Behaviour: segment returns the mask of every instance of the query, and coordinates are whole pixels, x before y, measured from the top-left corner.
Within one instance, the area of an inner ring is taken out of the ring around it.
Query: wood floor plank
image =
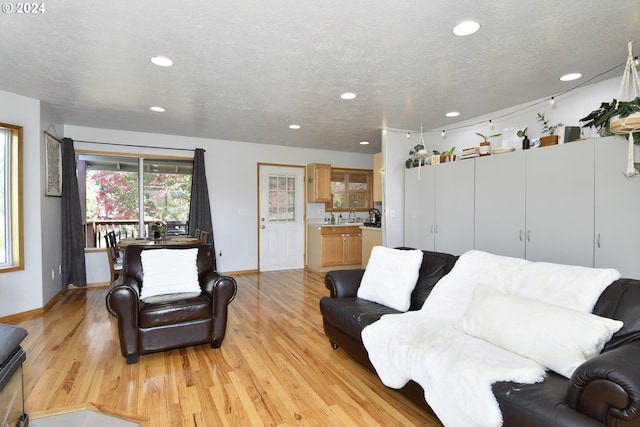
[[[323,331],[318,299],[328,293],[323,283],[323,275],[302,270],[283,271],[237,275],[238,294],[230,306],[226,337],[220,349],[204,345],[141,356],[137,364],[127,365],[119,350],[116,319],[109,314],[105,306],[106,289],[70,289],[45,313],[12,322],[30,332],[23,344],[27,354],[24,370],[26,408],[28,412],[40,413],[85,405],[149,420],[148,427],[265,426],[440,426],[439,422],[395,391],[385,388],[373,373],[352,359],[341,350],[333,350]]]

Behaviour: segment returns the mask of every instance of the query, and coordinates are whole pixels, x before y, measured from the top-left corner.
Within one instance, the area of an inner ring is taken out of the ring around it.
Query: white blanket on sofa
[[[420,311],[386,315],[363,330],[362,338],[370,359],[383,383],[391,388],[401,388],[411,379],[423,386],[426,400],[445,426],[502,426],[502,415],[490,386],[496,381],[512,381],[522,383],[535,383],[544,379],[546,369],[537,363],[485,341],[466,334],[457,328],[478,284],[486,284],[502,292],[552,303],[589,313],[604,289],[619,277],[619,273],[611,269],[599,269],[544,263],[534,263],[520,259],[498,256],[479,251],[469,251],[461,256],[450,273],[439,281]]]

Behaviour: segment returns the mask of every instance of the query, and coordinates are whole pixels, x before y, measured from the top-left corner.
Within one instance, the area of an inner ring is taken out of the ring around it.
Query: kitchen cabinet
[[[360,267],[362,260],[362,250],[361,231],[359,226],[347,225],[334,225],[330,226],[310,225],[308,228],[308,256],[307,265],[310,270],[321,272],[325,272],[333,269],[356,268]]]
[[[405,246],[450,253],[459,255],[474,247],[474,178],[475,162],[467,160],[417,168],[408,169],[405,174]]]
[[[382,163],[382,152],[374,154],[373,179],[373,202],[382,202],[382,182],[383,178]]]
[[[315,163],[307,165],[307,202],[331,202],[331,164],[326,164]]]

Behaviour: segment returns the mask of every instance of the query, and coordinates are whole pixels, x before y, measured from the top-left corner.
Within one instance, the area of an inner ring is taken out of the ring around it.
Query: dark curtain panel
[[[211,212],[206,175],[203,149],[195,149],[192,184],[189,222],[189,234],[193,235],[196,229],[209,232],[208,242],[212,244],[215,255],[215,250],[212,227]]]
[[[86,276],[86,270],[84,250],[83,225],[76,172],[75,154],[73,140],[65,137],[62,142],[62,217],[62,264],[61,269],[63,290],[70,284],[83,288],[87,285]]]

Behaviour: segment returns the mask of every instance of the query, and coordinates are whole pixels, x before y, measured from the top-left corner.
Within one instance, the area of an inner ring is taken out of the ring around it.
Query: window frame
[[[113,158],[124,158],[134,160],[139,164],[141,159],[145,164],[145,168],[149,166],[146,162],[161,161],[173,161],[189,163],[193,164],[193,157],[133,152],[109,151],[78,149],[76,152],[76,157],[78,181],[78,187],[80,196],[81,212],[85,229],[86,227],[86,213],[87,209],[86,180],[87,172],[86,163],[80,160],[81,156]],[[138,206],[140,210],[137,217],[136,229],[139,236],[145,236],[148,238],[152,234],[151,230],[147,228],[149,221],[145,218],[146,214],[143,209],[145,186],[144,174],[150,171],[146,169],[142,171],[138,168],[138,173],[142,172],[143,175],[138,177],[138,182],[139,186],[136,190],[139,194]],[[85,235],[85,248],[90,248],[95,246],[89,246],[89,239]],[[100,247],[101,242],[97,241],[95,247]],[[140,193],[140,185],[142,185],[142,193]],[[104,220],[106,224],[110,220]],[[191,174],[193,179],[193,170]]]
[[[4,273],[22,270],[24,270],[24,234],[23,211],[23,127],[10,124],[0,123],[0,129],[9,132],[10,158],[5,160],[5,165],[10,173],[9,194],[10,199],[7,205],[10,217],[8,224],[10,231],[8,236],[5,236],[5,248],[8,244],[7,252],[10,256],[6,263],[0,265],[0,273]]]
[[[332,167],[331,172],[337,171],[345,174],[345,200],[348,200],[349,192],[348,188],[349,182],[349,175],[354,173],[367,175],[367,196],[369,204],[367,207],[353,208],[346,206],[339,208],[333,208],[333,192],[330,188],[330,196],[331,200],[329,202],[325,202],[325,212],[343,212],[347,211],[360,212],[367,212],[374,207],[373,198],[373,169],[363,169]],[[332,182],[331,178],[329,182]]]

